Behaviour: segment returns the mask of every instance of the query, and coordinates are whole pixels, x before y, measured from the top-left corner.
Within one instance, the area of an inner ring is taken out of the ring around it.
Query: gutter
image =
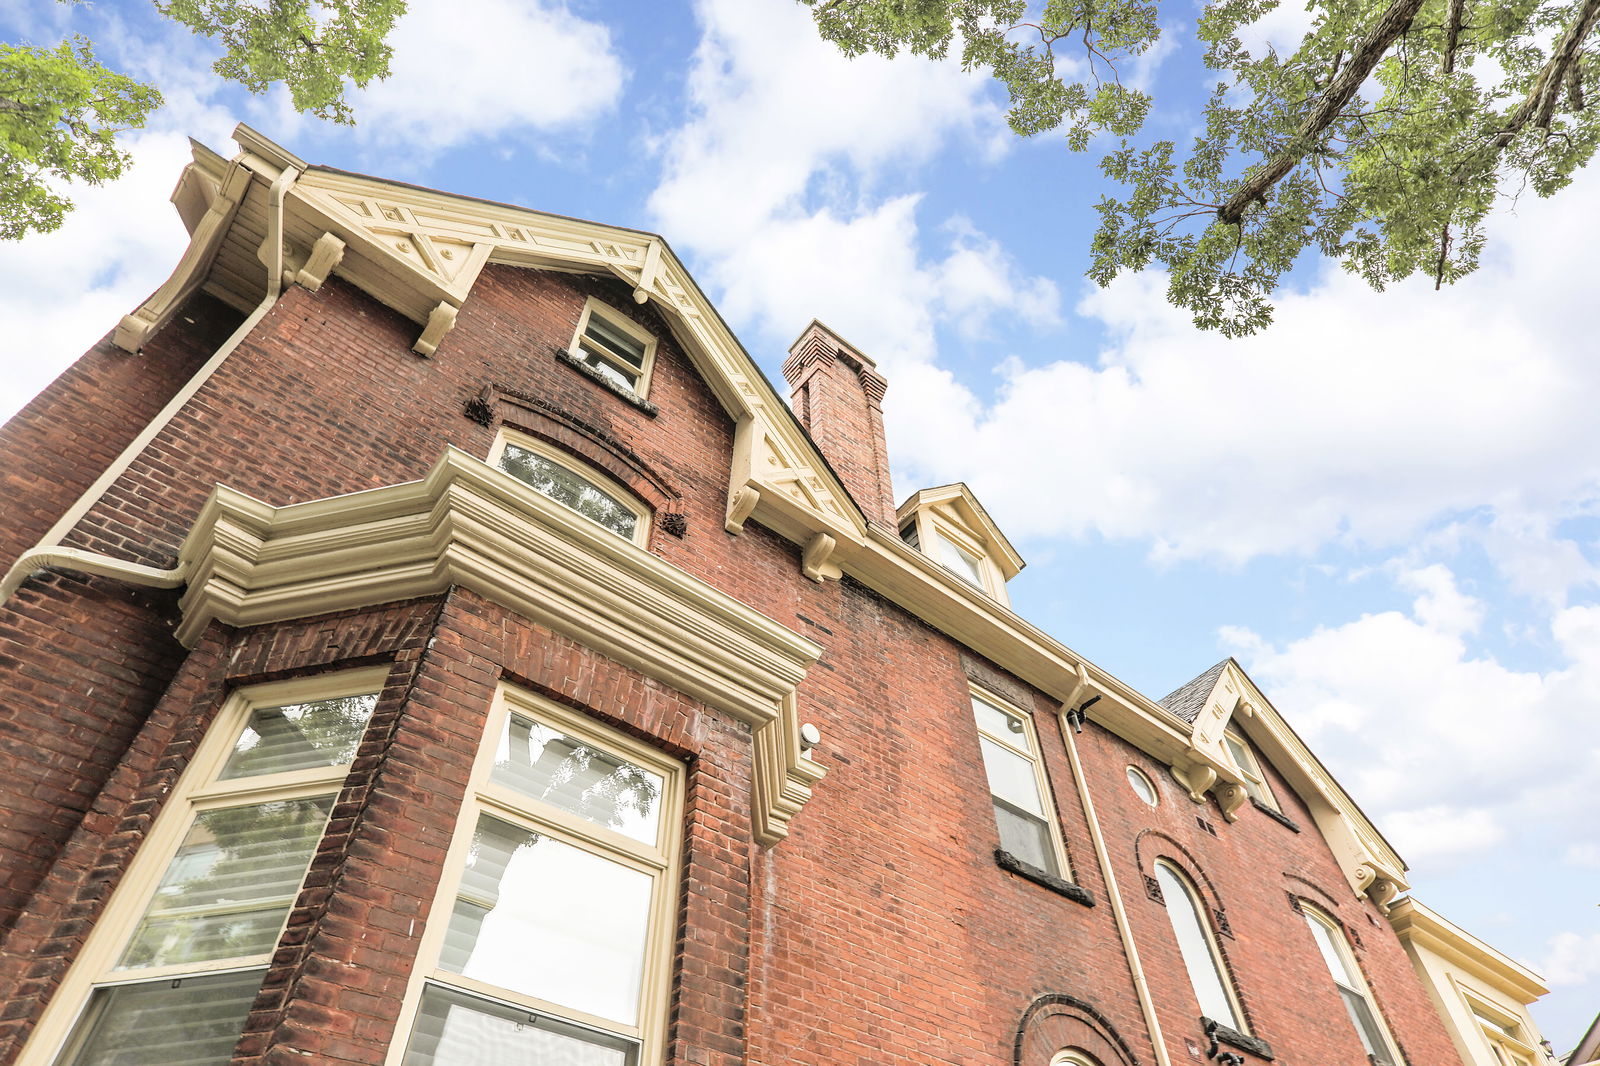
[[[1071,716],[1073,708],[1064,706],[1058,720],[1065,740],[1072,775],[1085,816],[1096,859],[1099,866],[1142,1016],[1147,1028],[1157,1066],[1172,1066],[1147,980],[1133,937],[1125,906],[1113,870],[1109,854],[1093,804],[1075,741],[1076,728]],[[1087,694],[1091,688],[1087,672],[1081,662],[1077,668],[1080,683],[1075,699]]]
[[[280,298],[283,286],[283,209],[287,191],[305,167],[290,157],[270,185],[267,219],[267,243],[271,250],[266,292],[261,302],[219,348],[34,546],[21,554],[0,580],[0,606],[29,578],[42,570],[62,569],[115,578],[139,586],[168,589],[182,586],[187,581],[184,564],[166,570],[82,549],[64,547],[61,542],[206,383]],[[235,160],[236,168],[245,165]]]

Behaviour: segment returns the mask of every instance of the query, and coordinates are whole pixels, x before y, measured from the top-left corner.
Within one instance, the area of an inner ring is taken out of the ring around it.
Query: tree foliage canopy
[[[1192,314],[1197,325],[1231,335],[1251,333],[1270,323],[1273,294],[1283,273],[1311,247],[1378,287],[1418,272],[1449,283],[1475,270],[1484,244],[1484,219],[1496,202],[1530,188],[1543,197],[1560,190],[1593,154],[1600,135],[1600,110],[1585,103],[1600,68],[1594,46],[1600,34],[1600,0],[1310,0],[1311,27],[1292,54],[1254,54],[1241,43],[1240,32],[1276,7],[1279,0],[1208,0],[1195,31],[1218,80],[1205,106],[1204,128],[1191,145],[1135,139],[1153,103],[1149,95],[1120,81],[1118,67],[1152,48],[1160,33],[1158,0],[918,0],[801,0],[812,7],[821,34],[848,54],[909,52],[938,58],[957,48],[964,68],[989,71],[1009,92],[1011,128],[1022,136],[1061,128],[1073,150],[1086,150],[1097,136],[1113,142],[1100,167],[1122,189],[1100,199],[1089,275],[1104,286],[1120,273],[1157,265],[1169,272],[1169,299]]]
[[[53,47],[0,44],[0,239],[17,239],[30,231],[47,232],[58,227],[73,204],[60,190],[67,180],[96,185],[120,177],[130,160],[116,145],[117,134],[140,127],[162,100],[156,89],[98,64],[87,41],[76,38]],[[224,53],[212,67],[217,74],[262,94],[274,83],[284,83],[297,110],[342,123],[354,122],[345,94],[346,85],[362,87],[387,75],[391,51],[385,40],[406,6],[399,0],[153,0],[156,11],[223,45]]]

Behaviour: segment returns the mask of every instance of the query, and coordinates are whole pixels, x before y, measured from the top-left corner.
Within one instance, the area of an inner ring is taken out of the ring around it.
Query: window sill
[[[1275,1056],[1270,1046],[1266,1041],[1240,1032],[1211,1019],[1201,1017],[1202,1027],[1207,1036],[1218,1043],[1225,1044],[1269,1061],[1274,1060]]]
[[[555,348],[554,353],[557,360],[575,369],[594,382],[651,417],[656,417],[659,413],[657,406],[651,403],[624,386],[620,385],[586,363],[574,357],[568,350]]]
[[[1301,833],[1301,827],[1289,817],[1256,799],[1252,796],[1250,801],[1253,806],[1268,817],[1296,833]]]
[[[994,855],[996,864],[1001,868],[1085,906],[1095,906],[1095,900],[1092,893],[1078,885],[1074,884],[1023,861],[1004,849],[996,849]]]

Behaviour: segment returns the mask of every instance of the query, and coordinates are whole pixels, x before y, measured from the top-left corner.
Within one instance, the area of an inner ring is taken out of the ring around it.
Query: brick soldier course
[[[864,355],[814,323],[787,362],[797,422],[734,345],[717,358],[746,361],[744,385],[718,379],[704,339],[726,332],[685,297],[670,251],[646,234],[609,269],[552,251],[510,254],[514,227],[587,225],[454,199],[463,214],[490,211],[499,242],[457,291],[430,274],[422,296],[397,295],[404,257],[378,271],[380,244],[423,219],[416,190],[391,193],[406,212],[394,232],[331,225],[314,186],[356,180],[279,155],[247,132],[240,160],[196,162],[217,190],[250,179],[211,260],[130,353],[108,336],[0,433],[5,499],[0,570],[34,548],[247,317],[251,217],[272,211],[270,182],[292,170],[283,230],[290,281],[216,369],[50,544],[161,570],[178,570],[218,484],[278,509],[426,479],[450,447],[481,463],[508,432],[623,490],[650,520],[643,551],[670,566],[659,577],[751,609],[817,653],[770,722],[742,715],[625,642],[598,648],[590,632],[512,608],[487,577],[280,618],[215,616],[184,642],[202,576],[192,568],[161,589],[139,577],[23,561],[0,620],[0,1062],[50,1063],[112,979],[71,976],[113,898],[152,891],[123,878],[151,829],[175,812],[193,758],[233,692],[252,686],[378,667],[378,695],[232,1051],[233,1064],[402,1062],[423,985],[417,952],[452,907],[441,895],[496,694],[508,686],[646,746],[683,767],[660,1004],[643,1008],[660,1037],[616,1052],[644,1064],[1173,1064],[1211,1061],[1356,1066],[1370,1059],[1306,924],[1306,907],[1338,923],[1398,1063],[1449,1066],[1462,1062],[1385,916],[1404,867],[1360,867],[1325,825],[1367,826],[1329,800],[1313,757],[1295,754],[1272,709],[1232,664],[1236,696],[1220,712],[1250,739],[1279,812],[1242,799],[1239,769],[1211,754],[1224,722],[1175,713],[1120,686],[899,543],[882,430],[883,378]],[[1058,877],[1002,852],[971,699],[975,691],[1030,719],[1049,817],[1068,864]],[[1201,1008],[1153,874],[1163,862],[1193,884],[1240,1021],[1213,1040]],[[593,301],[655,340],[646,397],[575,364],[578,323]],[[487,241],[413,229],[400,242],[432,250],[418,276]],[[449,326],[426,358],[413,349],[439,295]],[[128,1031],[115,1062],[146,1063],[150,1033]],[[318,277],[312,243],[326,231],[344,256]],[[811,464],[790,491],[773,489],[799,456]],[[1154,807],[1129,787],[1129,766],[1155,786]],[[483,1063],[568,1061],[489,1051]],[[1080,722],[1062,717],[1098,694]]]

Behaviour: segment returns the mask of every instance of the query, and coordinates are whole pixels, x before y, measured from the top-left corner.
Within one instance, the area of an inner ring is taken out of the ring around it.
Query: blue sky
[[[168,105],[131,143],[139,166],[120,184],[81,192],[79,210],[59,233],[0,249],[0,311],[13,337],[0,367],[0,416],[8,416],[166,277],[186,240],[167,198],[194,137],[227,155],[232,124],[243,119],[310,161],[665,234],[774,381],[788,342],[816,316],[876,358],[891,382],[886,407],[897,492],[966,479],[1031,563],[1011,585],[1019,612],[1156,698],[1232,653],[1408,859],[1418,899],[1543,973],[1553,990],[1534,1012],[1559,1052],[1571,1047],[1600,1003],[1600,488],[1600,364],[1591,332],[1600,176],[1586,172],[1556,201],[1525,199],[1496,218],[1482,271],[1443,294],[1422,281],[1379,294],[1316,261],[1297,268],[1272,330],[1244,342],[1198,334],[1163,302],[1161,277],[1128,277],[1101,291],[1082,278],[1099,187],[1094,156],[1072,156],[1058,137],[1020,142],[1005,129],[999,93],[948,62],[844,60],[818,42],[794,0],[615,3],[480,0],[466,8],[416,0],[396,34],[395,78],[355,99],[361,125],[351,131],[294,115],[279,94],[256,99],[208,74],[209,46],[153,18],[146,4],[70,5],[24,0],[0,15],[5,40],[52,43],[71,31],[91,36],[105,61],[161,85]],[[1195,11],[1169,3],[1165,44],[1124,75],[1154,88],[1163,102],[1151,130],[1184,139],[1208,86],[1184,31]],[[1254,35],[1284,41],[1304,15],[1280,9]]]

